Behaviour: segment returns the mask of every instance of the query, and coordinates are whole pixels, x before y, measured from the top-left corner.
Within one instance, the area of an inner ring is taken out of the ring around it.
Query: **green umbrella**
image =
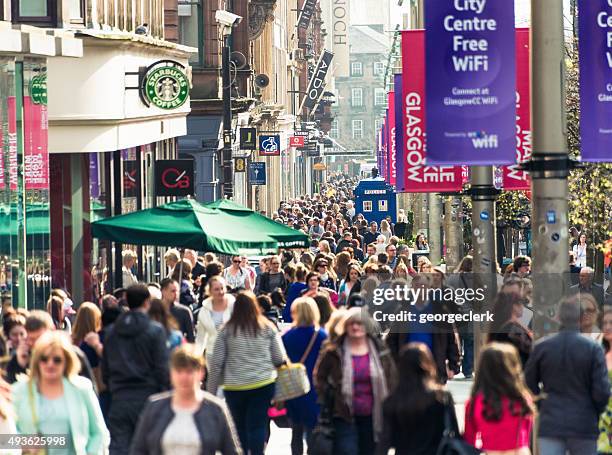
[[[244,223],[235,223],[235,219],[221,211],[207,208],[192,199],[185,199],[157,207],[99,220],[91,224],[92,236],[127,244],[142,245],[171,246],[227,254],[262,254],[278,249],[278,242],[263,231],[256,230]]]
[[[267,233],[265,234],[274,239],[278,242],[278,246],[284,248],[307,248],[309,245],[309,237],[302,232],[279,223],[252,210],[227,199],[221,199],[204,205],[205,207],[223,212],[234,220],[233,223],[240,224],[248,224],[252,230]]]

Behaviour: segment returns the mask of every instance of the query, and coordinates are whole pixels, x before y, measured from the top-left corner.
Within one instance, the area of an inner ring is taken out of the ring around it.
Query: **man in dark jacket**
[[[110,391],[112,400],[109,416],[109,428],[111,435],[110,455],[127,454],[138,419],[148,397],[153,394],[169,389],[168,352],[165,329],[159,324],[150,320],[147,314],[150,303],[150,295],[146,286],[138,284],[128,288],[126,294],[127,301],[130,311],[121,315],[109,330],[106,336],[102,364],[103,378]]]
[[[538,402],[539,408],[540,424],[538,441],[540,453],[548,455],[564,455],[568,452],[572,455],[595,454],[598,435],[598,418],[607,405],[610,394],[610,387],[603,350],[597,343],[579,333],[580,308],[579,299],[575,295],[567,298],[561,303],[559,315],[562,327],[559,333],[543,338],[537,342],[525,368],[525,376],[527,385],[536,396],[542,392],[544,398]]]
[[[179,329],[183,334],[187,342],[191,343],[195,342],[193,315],[191,309],[187,306],[179,304],[177,302],[179,295],[179,290],[178,283],[173,279],[167,278],[162,280],[160,284],[162,296],[162,300],[164,304],[168,309],[179,325]]]
[[[594,270],[589,267],[582,267],[578,276],[579,284],[570,287],[571,291],[581,294],[591,294],[595,299],[600,309],[604,308],[603,307],[605,295],[603,286],[593,282],[594,276]]]

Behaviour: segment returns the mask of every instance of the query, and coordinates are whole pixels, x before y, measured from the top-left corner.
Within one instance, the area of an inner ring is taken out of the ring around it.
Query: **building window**
[[[374,105],[377,106],[384,106],[386,103],[386,93],[384,88],[375,88],[375,94]]]
[[[374,62],[374,74],[375,76],[379,76],[384,75],[385,67],[385,63],[383,62]]]
[[[366,212],[372,212],[372,201],[363,201],[363,211]]]
[[[352,135],[353,139],[359,139],[363,138],[363,120],[353,120],[352,123]]]
[[[84,0],[68,0],[69,9],[71,22],[84,23]]]
[[[363,66],[361,62],[352,62],[351,65],[351,76],[355,77],[359,77],[363,76]]]
[[[379,200],[378,207],[379,205],[378,210],[380,212],[386,212],[387,210],[387,200]]]
[[[359,107],[363,106],[363,89],[361,88],[352,88],[351,91],[351,105],[354,107]]]
[[[335,139],[339,138],[339,123],[338,119],[334,119],[332,122],[332,124],[329,135],[330,135],[330,137]]]
[[[184,45],[197,48],[199,53],[190,55],[190,63],[194,65],[203,65],[204,51],[204,31],[200,30],[201,22],[197,19],[201,14],[201,5],[197,2],[185,2],[180,0],[178,4],[178,43]]]
[[[42,24],[54,26],[55,13],[57,6],[57,0],[12,0],[12,9],[11,7],[14,22],[23,23],[33,23],[37,25]]]

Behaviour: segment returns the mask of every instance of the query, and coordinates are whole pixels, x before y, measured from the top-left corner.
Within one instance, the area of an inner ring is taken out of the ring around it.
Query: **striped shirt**
[[[234,336],[233,329],[228,331],[227,324],[219,332],[215,342],[209,366],[209,376],[207,386],[209,392],[216,394],[217,389],[220,385],[226,390],[250,390],[258,388],[274,383],[277,375],[276,368],[282,364],[286,356],[280,335],[274,327],[266,326],[259,331],[255,336],[238,331]]]

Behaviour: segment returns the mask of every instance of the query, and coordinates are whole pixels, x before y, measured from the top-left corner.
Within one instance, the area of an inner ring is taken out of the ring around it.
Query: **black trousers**
[[[110,455],[128,455],[132,438],[135,431],[139,416],[144,407],[146,400],[125,400],[120,398],[114,398],[111,403],[108,421],[111,438],[110,448]]]

